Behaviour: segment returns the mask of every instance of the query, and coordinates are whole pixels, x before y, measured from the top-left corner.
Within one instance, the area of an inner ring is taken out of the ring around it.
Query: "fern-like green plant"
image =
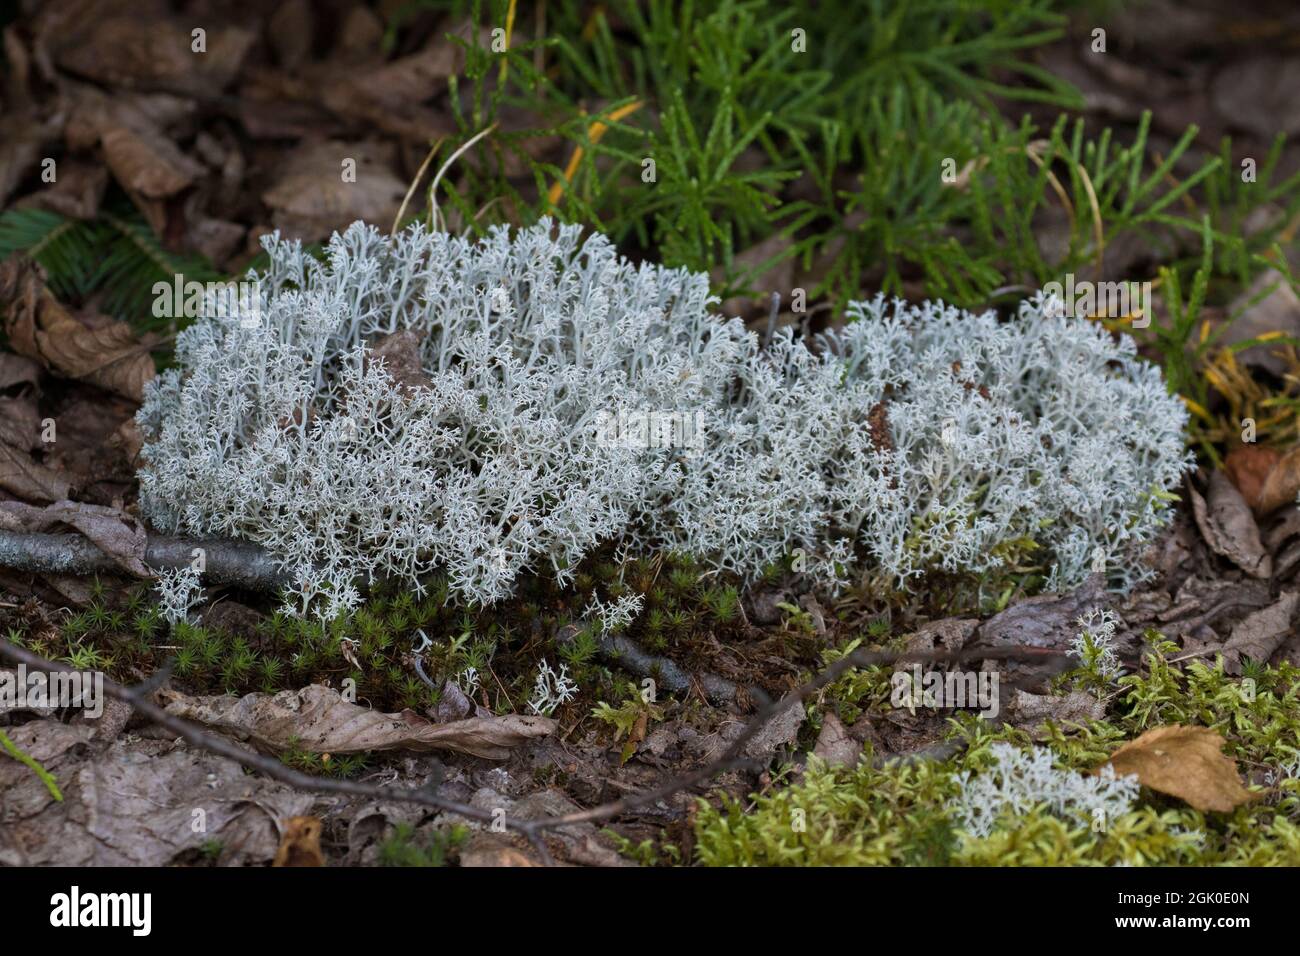
[[[12,209],[0,214],[0,261],[14,253],[26,253],[46,270],[51,291],[62,300],[77,302],[96,292],[102,295],[101,307],[107,312],[141,330],[160,329],[172,320],[160,320],[152,315],[153,285],[159,281],[171,283],[176,275],[199,282],[217,281],[222,275],[200,256],[175,254],[166,250],[140,214],[126,203],[108,203],[94,220],[79,220],[41,209]]]

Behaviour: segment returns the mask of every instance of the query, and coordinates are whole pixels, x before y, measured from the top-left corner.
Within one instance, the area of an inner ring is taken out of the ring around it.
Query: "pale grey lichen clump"
[[[1137,775],[1118,777],[1109,763],[1094,776],[1055,768],[1050,750],[1043,748],[1022,751],[1010,744],[999,742],[989,746],[994,765],[977,776],[966,770],[958,776],[961,791],[955,803],[955,818],[962,828],[973,836],[986,837],[1000,824],[1014,825],[1016,817],[1022,817],[1038,806],[1075,824],[1105,829],[1114,820],[1130,811],[1140,789]]]
[[[290,242],[270,238],[258,314],[202,317],[177,338],[177,366],[151,385],[139,418],[145,438],[141,507],[154,525],[174,533],[239,536],[267,547],[297,576],[299,609],[333,615],[358,603],[359,585],[378,577],[417,578],[440,569],[463,598],[486,603],[508,596],[522,571],[548,565],[564,582],[584,555],[608,540],[632,551],[668,548],[748,578],[782,559],[827,586],[871,572],[905,585],[930,569],[976,573],[996,567],[1034,541],[1033,557],[1067,585],[1100,566],[1119,584],[1138,576],[1137,550],[1165,519],[1165,497],[1185,469],[1184,410],[1129,342],[1086,322],[1047,315],[1040,296],[1007,323],[937,304],[914,307],[881,299],[853,306],[852,322],[812,351],[786,331],[765,346],[738,321],[712,316],[706,276],[623,260],[604,237],[545,221],[512,234],[500,228],[479,242],[413,227],[389,238],[360,223],[332,239],[321,262]],[[647,447],[609,437],[608,421],[628,412],[700,423],[690,447]],[[386,336],[409,330],[418,336],[422,381],[395,381],[368,349]]]

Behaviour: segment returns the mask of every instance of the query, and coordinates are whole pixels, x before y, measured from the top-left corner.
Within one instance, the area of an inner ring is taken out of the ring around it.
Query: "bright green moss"
[[[994,732],[965,715],[953,721],[954,732],[969,742],[964,754],[947,762],[874,768],[867,762],[855,769],[828,769],[813,757],[804,773],[744,802],[725,798],[719,806],[702,806],[696,821],[695,862],[708,865],[1300,865],[1300,705],[1300,670],[1290,665],[1251,668],[1253,678],[1236,678],[1200,661],[1180,666],[1167,660],[1172,644],[1156,641],[1143,674],[1125,677],[1105,719],[1084,727],[1047,724],[1034,735],[1009,727]],[[1023,747],[1045,744],[1062,770],[1091,771],[1119,746],[1150,728],[1171,723],[1197,724],[1218,730],[1258,799],[1229,813],[1202,813],[1176,800],[1144,789],[1133,810],[1110,821],[1103,831],[1055,816],[1043,805],[1020,817],[1006,817],[987,837],[977,838],[959,828],[952,812],[960,791],[958,773],[988,769],[990,744],[1001,740]],[[839,706],[869,696],[877,675],[848,673],[830,700]]]

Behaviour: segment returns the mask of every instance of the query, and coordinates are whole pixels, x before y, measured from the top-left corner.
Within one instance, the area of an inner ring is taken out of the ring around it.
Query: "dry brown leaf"
[[[646,737],[649,725],[649,715],[643,709],[638,715],[620,753],[620,766],[626,764],[635,754],[637,749]]]
[[[423,367],[420,346],[424,336],[416,331],[407,329],[379,337],[369,347],[370,359],[381,359],[386,372],[393,382],[409,393],[420,387],[428,387],[432,382]]]
[[[954,653],[962,649],[978,627],[979,621],[974,618],[946,618],[925,624],[907,636],[905,649],[910,653],[928,653],[938,651]]]
[[[195,248],[213,263],[224,263],[231,259],[244,245],[248,232],[244,225],[226,220],[205,216],[201,216],[190,223],[190,239]]]
[[[19,115],[8,112],[0,117],[0,206],[4,205],[10,194],[21,183],[31,167],[35,166],[43,155],[47,155],[47,144],[57,137],[58,131],[54,124],[41,121],[31,115]]]
[[[1235,761],[1221,753],[1225,740],[1212,729],[1195,726],[1172,725],[1153,728],[1116,750],[1107,762],[1119,777],[1136,773],[1142,786],[1179,798],[1197,810],[1227,812],[1253,799],[1255,795],[1243,787]]]
[[[165,93],[136,93],[121,89],[115,90],[111,95],[89,85],[70,82],[67,91],[70,115],[64,132],[68,147],[75,151],[87,151],[97,146],[106,131],[120,127],[126,127],[148,138],[161,135],[162,130],[191,123],[196,117],[197,107],[193,100]]]
[[[1064,695],[1051,694],[1039,695],[1012,688],[1012,695],[1007,709],[1012,723],[1019,727],[1037,727],[1049,719],[1057,724],[1077,724],[1085,727],[1088,722],[1104,719],[1105,705],[1092,694],[1081,690],[1076,690]]]
[[[267,36],[279,65],[289,70],[295,70],[310,58],[316,23],[309,0],[283,0],[271,15],[267,23]]]
[[[976,647],[1017,647],[1060,648],[1068,646],[1077,636],[1077,618],[1091,610],[1108,606],[1111,601],[1101,574],[1092,574],[1076,590],[1060,594],[1043,594],[1019,601],[980,624],[970,645]]]
[[[1253,612],[1234,626],[1229,639],[1223,649],[1225,657],[1225,669],[1232,674],[1240,673],[1242,657],[1247,657],[1255,661],[1267,662],[1292,632],[1292,623],[1300,606],[1300,592],[1284,592],[1273,605]]]
[[[6,729],[16,745],[37,760],[58,780],[64,801],[56,802],[40,780],[19,762],[0,757],[0,793],[4,797],[6,816],[0,831],[0,866],[165,866],[196,858],[206,842],[221,842],[221,865],[263,865],[273,859],[280,838],[276,821],[309,812],[315,798],[268,779],[250,776],[236,761],[165,741],[141,739],[133,735],[116,738],[105,750],[95,746],[98,721],[64,724],[54,720],[38,720]],[[202,810],[203,828],[195,828],[196,810]]]
[[[525,851],[514,845],[509,838],[500,834],[488,832],[474,833],[459,853],[459,863],[462,868],[531,867],[541,866],[540,861],[536,860]]]
[[[744,745],[743,752],[744,756],[759,760],[770,760],[779,748],[793,745],[806,716],[804,707],[797,705],[784,708],[781,712],[774,716]],[[731,742],[725,738],[737,736],[745,729],[743,723],[737,722],[726,726],[722,734],[725,746]]]
[[[3,351],[0,355],[0,390],[7,389],[18,384],[27,384],[34,385],[38,384],[41,372],[41,366],[32,359]]]
[[[274,225],[289,236],[310,240],[321,239],[359,219],[369,222],[391,224],[407,188],[407,183],[392,171],[393,151],[388,145],[375,142],[332,141],[303,143],[284,159],[276,184],[262,195],[263,201],[274,210]],[[355,182],[344,182],[341,176],[344,160],[355,160]]]
[[[1268,472],[1259,493],[1258,500],[1254,505],[1257,514],[1267,514],[1287,504],[1295,502],[1300,494],[1300,445],[1284,453],[1276,462]]]
[[[46,503],[65,499],[69,496],[72,486],[62,475],[34,461],[28,453],[7,444],[0,443],[0,488],[25,501],[40,503]]]
[[[474,706],[455,680],[447,679],[443,684],[438,702],[436,707],[426,708],[425,713],[437,722],[443,723],[466,718],[473,711]]]
[[[324,75],[319,91],[321,101],[334,113],[360,121],[397,136],[427,142],[452,133],[454,128],[443,111],[429,107],[426,102],[446,89],[447,78],[454,70],[455,48],[445,50],[427,50],[367,69],[340,72],[330,64],[321,65]]]
[[[320,867],[325,865],[320,843],[323,823],[317,818],[312,816],[295,816],[288,820],[272,867]]]
[[[862,756],[862,745],[851,737],[842,723],[834,713],[826,712],[822,718],[822,726],[813,751],[816,756],[825,761],[828,766],[835,767],[843,766],[854,767]]]
[[[66,159],[58,166],[58,180],[47,189],[24,197],[14,205],[19,208],[36,208],[55,212],[69,218],[88,220],[94,218],[98,213],[109,179],[108,171],[101,164],[75,159]]]
[[[45,286],[43,269],[31,260],[15,256],[0,264],[0,310],[5,313],[5,330],[15,350],[70,378],[82,379],[136,401],[142,401],[144,385],[157,374],[149,350],[137,340],[130,327],[124,323],[110,322],[95,330],[78,321],[58,302]]]
[[[1208,494],[1203,498],[1192,485],[1188,483],[1195,519],[1205,541],[1211,550],[1231,561],[1252,577],[1267,579],[1272,575],[1272,559],[1262,544],[1258,527],[1251,511],[1242,495],[1224,473],[1216,470],[1210,474]]]
[[[120,126],[103,132],[101,141],[106,164],[119,184],[129,190],[151,199],[158,199],[172,196],[187,188],[206,173],[203,166],[181,152],[170,140],[158,133],[140,131]]]
[[[15,398],[0,396],[0,442],[9,444],[24,451],[31,451],[40,447],[41,419],[33,397],[25,396]]]
[[[1300,105],[1290,93],[1300,84],[1300,61],[1287,55],[1251,53],[1220,69],[1212,84],[1212,102],[1217,112],[1236,128],[1248,130],[1265,142],[1281,133],[1300,132]]]
[[[434,723],[408,710],[391,715],[345,701],[337,691],[321,685],[312,685],[297,691],[283,691],[273,696],[254,692],[241,698],[230,696],[190,697],[175,691],[160,692],[170,713],[247,738],[269,751],[281,751],[291,746],[314,753],[342,754],[400,749],[419,751],[438,749],[456,751],[490,759],[505,759],[513,747],[554,732],[556,722],[541,716],[509,715],[470,718],[443,724]]]
[[[332,52],[335,59],[355,62],[382,60],[381,45],[386,31],[383,20],[376,12],[358,5],[352,7],[343,15]]]
[[[87,17],[70,25],[53,45],[55,58],[62,69],[110,87],[165,89],[184,94],[214,95],[233,81],[256,37],[252,32],[235,27],[205,27],[205,52],[197,56],[193,50],[192,23],[163,14],[143,16],[137,11]]]
[[[1277,462],[1280,456],[1279,452],[1273,448],[1256,444],[1244,444],[1230,451],[1224,462],[1224,470],[1250,507],[1261,514],[1258,506],[1261,492],[1268,474]]]
[[[131,464],[135,463],[143,447],[143,436],[135,419],[128,418],[110,435],[105,444],[112,448],[120,448],[127,461]]]

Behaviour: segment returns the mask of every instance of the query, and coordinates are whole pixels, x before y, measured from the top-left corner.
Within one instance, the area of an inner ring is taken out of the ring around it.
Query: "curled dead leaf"
[[[165,88],[180,94],[214,95],[231,83],[257,38],[251,31],[231,26],[210,26],[206,29],[204,55],[193,55],[190,22],[156,10],[148,16],[133,15],[126,6],[120,11],[105,11],[97,15],[69,19],[52,46],[52,53],[62,69],[109,87],[140,88]]]
[[[1107,762],[1119,777],[1136,774],[1142,786],[1179,798],[1197,810],[1227,812],[1253,799],[1255,795],[1242,786],[1235,761],[1222,753],[1224,739],[1213,729],[1195,726],[1171,725],[1153,728],[1116,750]]]
[[[308,240],[326,238],[333,230],[341,230],[357,219],[373,222],[392,222],[407,188],[407,183],[393,172],[394,152],[385,143],[331,141],[305,142],[284,157],[275,184],[263,193],[262,199],[274,212],[274,225],[286,234]],[[339,174],[340,163],[345,160],[355,161],[356,182],[342,181]]]
[[[74,318],[55,298],[46,286],[44,269],[31,260],[15,255],[0,265],[0,311],[5,313],[4,329],[13,348],[21,354],[38,361],[67,377],[84,380],[137,401],[142,401],[144,385],[157,374],[148,347],[137,340],[129,325],[113,321],[93,329]]]
[[[322,821],[312,816],[294,816],[287,821],[272,867],[319,867],[325,865],[320,843],[322,830]]]
[[[40,436],[41,420],[34,398],[27,396],[13,398],[6,396],[0,396],[0,441],[25,451],[35,450],[41,446]]]
[[[1284,592],[1274,604],[1251,613],[1233,627],[1230,638],[1223,648],[1225,659],[1225,671],[1234,674],[1240,673],[1242,657],[1247,657],[1256,661],[1266,662],[1293,632],[1292,623],[1300,606],[1300,592]]]
[[[822,726],[814,748],[814,754],[825,762],[828,766],[837,767],[841,766],[854,767],[862,757],[862,745],[851,737],[841,721],[834,713],[828,711],[822,715]]]
[[[1264,479],[1257,500],[1254,504],[1256,514],[1267,514],[1289,503],[1295,503],[1300,492],[1300,445],[1282,454],[1270,469]]]
[[[40,365],[31,359],[3,351],[0,355],[0,390],[7,389],[15,385],[21,384],[38,385],[41,372]]]
[[[1249,506],[1258,513],[1262,513],[1259,508],[1260,495],[1269,474],[1281,455],[1276,449],[1258,444],[1244,444],[1231,450],[1225,458],[1224,469],[1230,479],[1238,489]]]
[[[513,747],[554,732],[556,722],[540,716],[508,715],[472,718],[437,724],[408,710],[391,715],[348,702],[335,690],[321,685],[312,685],[297,691],[283,691],[273,696],[256,692],[240,698],[229,696],[191,697],[171,690],[159,692],[168,712],[251,740],[266,750],[279,751],[294,747],[313,753],[343,754],[401,749],[419,751],[439,749],[461,752],[488,759],[505,759]]]
[[[118,182],[125,188],[154,199],[172,196],[187,188],[205,172],[203,166],[185,155],[168,139],[161,134],[152,131],[146,132],[122,126],[105,131],[101,140],[106,164]]]
[[[1020,728],[1037,728],[1050,719],[1057,724],[1074,724],[1085,726],[1088,722],[1104,719],[1105,705],[1092,694],[1078,689],[1064,695],[1039,695],[1012,688],[1012,694],[1008,709],[1009,721]]]
[[[72,486],[62,475],[37,462],[26,452],[0,441],[0,488],[25,501],[44,503],[66,499],[70,493]]]
[[[1272,575],[1272,559],[1264,547],[1253,515],[1241,493],[1223,472],[1216,470],[1210,474],[1208,491],[1204,498],[1189,481],[1188,486],[1196,522],[1208,547],[1213,551],[1231,561],[1252,577],[1267,579]]]

